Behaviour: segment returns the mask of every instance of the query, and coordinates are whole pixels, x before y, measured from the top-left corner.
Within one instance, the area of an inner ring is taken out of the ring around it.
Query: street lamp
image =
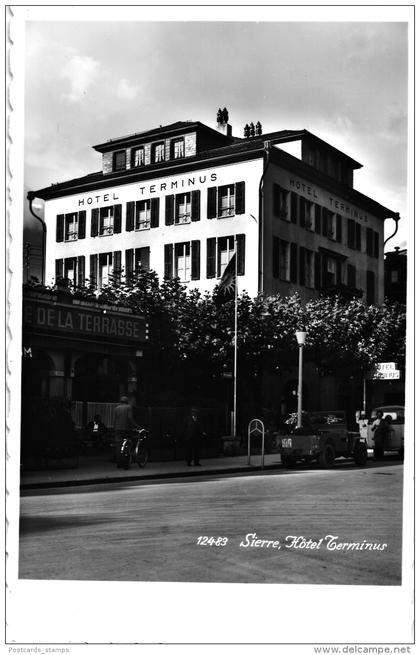
[[[302,427],[302,383],[303,361],[303,346],[304,348],[307,333],[304,331],[297,331],[295,334],[297,341],[299,349],[299,364],[298,387],[298,398],[297,427],[300,428]]]

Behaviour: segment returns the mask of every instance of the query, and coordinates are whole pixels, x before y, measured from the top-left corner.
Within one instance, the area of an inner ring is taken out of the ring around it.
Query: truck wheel
[[[296,462],[295,458],[291,456],[286,456],[281,455],[283,456],[281,457],[283,465],[287,468],[292,468],[295,466]]]
[[[354,460],[356,465],[361,466],[365,466],[367,462],[368,457],[367,448],[366,444],[362,443],[358,443],[355,447],[354,454]]]
[[[318,462],[322,468],[330,468],[334,465],[335,455],[334,449],[331,444],[326,444],[323,450],[318,457]]]

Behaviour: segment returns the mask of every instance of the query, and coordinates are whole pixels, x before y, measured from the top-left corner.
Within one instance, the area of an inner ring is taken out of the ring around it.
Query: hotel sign
[[[401,375],[401,371],[396,368],[396,362],[384,362],[382,363],[378,363],[372,371],[371,370],[367,376],[367,379],[378,380],[385,380],[400,379]]]
[[[23,307],[23,327],[65,333],[69,336],[82,335],[87,337],[136,342],[146,341],[148,337],[147,323],[143,317],[117,313],[99,309],[92,309],[81,306],[64,305],[25,300]]]

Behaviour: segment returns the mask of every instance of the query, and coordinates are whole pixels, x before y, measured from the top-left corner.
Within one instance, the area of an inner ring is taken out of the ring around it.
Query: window
[[[309,250],[305,249],[304,256],[304,283],[306,287],[313,288],[314,286],[314,252]]]
[[[325,282],[327,287],[334,286],[338,285],[338,265],[337,260],[331,257],[327,257],[326,266],[326,278]]]
[[[60,278],[65,278],[70,281],[73,285],[84,286],[85,280],[85,256],[80,256],[78,257],[73,257],[64,259],[57,259],[55,263],[55,277],[56,281]]]
[[[399,279],[399,271],[397,270],[392,270],[391,273],[391,282],[394,283],[398,283]]]
[[[65,241],[70,241],[77,240],[78,236],[78,215],[75,211],[75,213],[67,214],[65,216],[65,232],[64,237]]]
[[[176,197],[176,205],[175,220],[175,224],[180,224],[189,223],[191,220],[191,193],[184,194],[178,194]]]
[[[315,204],[305,199],[301,199],[303,200],[301,206],[303,209],[303,219],[301,218],[304,222],[306,229],[313,231],[315,230]]]
[[[289,207],[289,192],[285,190],[276,183],[273,186],[273,212],[274,216],[279,217],[285,220],[290,220]]]
[[[113,158],[113,170],[116,171],[125,170],[126,168],[126,152],[127,151],[123,150],[121,151],[115,152]]]
[[[101,253],[99,256],[99,276],[98,280],[99,284],[98,283],[99,289],[106,285],[111,281],[112,271],[112,253]]]
[[[348,235],[347,243],[348,247],[357,250],[361,250],[361,225],[353,220],[348,218],[347,225],[347,237]]]
[[[371,228],[366,228],[366,251],[367,255],[378,258],[379,254],[379,233]]]
[[[66,214],[57,215],[56,220],[56,242],[69,241],[73,241],[79,239],[85,238],[86,222],[86,211],[83,211]]]
[[[200,279],[200,240],[193,240],[195,241],[172,244],[165,244],[164,249],[164,274],[165,278],[169,278],[178,277],[182,283]]]
[[[245,182],[239,182],[235,184],[226,185],[219,187],[212,187],[208,189],[207,208],[207,218],[211,219],[216,218],[224,218],[233,216],[236,214],[245,214]]]
[[[144,147],[140,147],[132,150],[132,167],[139,167],[144,165],[145,163],[145,154]]]
[[[151,210],[151,204],[150,199],[136,202],[135,230],[144,230],[150,228]]]
[[[171,142],[171,158],[174,159],[183,158],[185,155],[185,150],[184,139],[182,138],[180,139],[176,139],[172,141]]]
[[[112,235],[114,231],[114,209],[113,205],[108,207],[102,208],[100,210],[99,233],[100,236]]]
[[[152,149],[152,153],[153,163],[157,163],[165,161],[165,144],[163,143],[156,143],[158,144],[153,144]]]
[[[218,240],[217,268],[217,278],[222,276],[229,262],[235,251],[234,239],[233,235],[229,237],[220,237]]]
[[[328,210],[327,210],[326,214],[327,228],[327,237],[332,240],[336,240],[336,226],[335,217],[334,213]]]

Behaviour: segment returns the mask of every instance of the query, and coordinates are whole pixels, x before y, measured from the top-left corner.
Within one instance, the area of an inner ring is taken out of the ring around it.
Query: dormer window
[[[126,168],[126,152],[127,151],[123,150],[114,153],[113,162],[113,169],[114,171],[118,171],[125,170]]]
[[[175,139],[171,141],[171,159],[175,159],[182,158],[185,156],[185,151],[184,140],[185,139],[181,138],[179,139]]]
[[[160,143],[153,144],[152,148],[152,152],[153,162],[156,163],[163,162],[165,159],[165,146],[164,142]]]
[[[139,167],[144,165],[145,163],[145,154],[144,147],[140,147],[132,150],[132,167]]]

